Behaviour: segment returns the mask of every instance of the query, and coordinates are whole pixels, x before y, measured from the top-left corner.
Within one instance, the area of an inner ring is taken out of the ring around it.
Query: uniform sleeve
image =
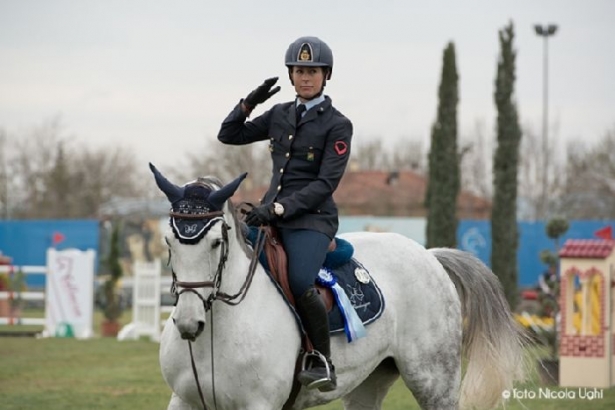
[[[246,122],[246,116],[241,107],[241,100],[225,119],[222,123],[218,136],[218,140],[224,144],[235,145],[243,145],[258,141],[268,139],[269,119],[271,115],[271,110],[266,112],[260,116],[251,121]]]
[[[318,176],[314,181],[310,182],[307,186],[287,197],[280,199],[278,202],[284,206],[284,219],[289,219],[305,213],[317,210],[320,205],[331,196],[336,189],[345,171],[350,155],[350,149],[353,130],[352,123],[344,117],[344,121],[337,124],[329,131]]]

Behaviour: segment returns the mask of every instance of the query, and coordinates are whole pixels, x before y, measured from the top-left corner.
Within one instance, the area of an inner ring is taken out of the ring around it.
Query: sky
[[[443,50],[450,41],[455,44],[459,82],[458,124],[460,137],[470,141],[479,123],[492,136],[496,114],[493,100],[494,84],[499,48],[498,31],[512,21],[516,32],[517,67],[516,98],[521,124],[540,134],[542,125],[544,40],[534,33],[534,24],[558,24],[558,32],[548,40],[550,138],[561,142],[582,139],[596,141],[615,126],[615,0],[527,0],[398,0],[225,1],[115,0],[98,1],[64,0],[0,0],[0,128],[15,137],[59,117],[63,134],[93,147],[120,146],[134,153],[139,161],[178,167],[186,154],[206,150],[208,141],[215,141],[221,122],[237,102],[268,77],[279,76],[282,91],[254,111],[256,115],[275,104],[295,98],[283,61],[287,46],[299,36],[316,35],[328,43],[334,54],[333,76],[326,89],[335,106],[353,122],[355,145],[380,138],[387,144],[406,139],[421,140],[428,148],[431,126],[435,118]]]

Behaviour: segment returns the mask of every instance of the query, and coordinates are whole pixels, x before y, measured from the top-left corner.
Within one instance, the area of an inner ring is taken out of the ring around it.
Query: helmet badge
[[[312,62],[313,60],[313,53],[312,49],[311,44],[307,43],[303,43],[300,48],[298,54],[297,61],[306,62]]]

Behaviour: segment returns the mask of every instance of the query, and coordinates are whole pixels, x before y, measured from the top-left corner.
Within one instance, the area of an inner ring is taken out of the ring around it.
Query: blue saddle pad
[[[352,258],[347,262],[340,266],[333,268],[326,266],[332,273],[336,279],[338,284],[343,288],[351,303],[364,325],[371,323],[380,317],[385,307],[385,302],[382,294],[379,288],[365,267],[360,264],[356,259]],[[333,333],[344,331],[344,320],[340,308],[335,302],[329,314],[329,321],[330,331]]]
[[[348,241],[340,238],[335,238],[337,246],[335,251],[328,253],[323,266],[332,273],[340,287],[345,291],[351,303],[364,325],[371,323],[380,317],[385,307],[385,302],[381,291],[365,267],[352,257],[354,249]],[[344,332],[344,320],[341,310],[335,302],[329,314],[329,325],[331,333]],[[259,261],[284,298],[288,302],[281,289],[271,275],[264,252],[259,255]],[[246,238],[252,245],[256,241],[257,229],[252,227],[247,234]],[[300,326],[301,322],[291,305],[289,304],[294,313]]]

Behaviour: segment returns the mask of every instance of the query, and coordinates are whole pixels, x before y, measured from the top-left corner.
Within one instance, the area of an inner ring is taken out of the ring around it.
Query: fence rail
[[[30,301],[45,301],[45,291],[40,291],[0,290],[0,325],[7,325],[11,326],[18,325],[35,325],[46,326],[46,317],[32,317],[24,318],[14,314],[14,311],[11,306],[15,300]],[[0,273],[8,274],[9,278],[14,275],[21,272],[25,275],[34,274],[47,274],[47,266],[15,265],[0,265]]]

